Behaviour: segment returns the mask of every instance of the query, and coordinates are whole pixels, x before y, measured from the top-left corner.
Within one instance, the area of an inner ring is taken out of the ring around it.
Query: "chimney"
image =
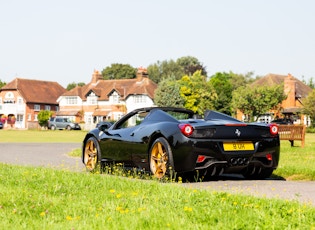
[[[284,92],[287,96],[287,98],[284,102],[284,107],[295,107],[296,105],[296,81],[294,77],[290,74],[288,74],[288,75],[284,80]]]
[[[93,72],[91,83],[94,84],[96,84],[98,81],[103,79],[102,75],[98,72],[100,71],[94,70],[94,74]]]
[[[148,76],[147,69],[143,67],[139,67],[136,74],[137,80],[139,82],[141,82],[143,79],[143,77],[147,77]]]

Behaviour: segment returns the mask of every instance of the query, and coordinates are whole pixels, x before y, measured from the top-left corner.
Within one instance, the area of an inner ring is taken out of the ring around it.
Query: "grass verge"
[[[284,178],[287,180],[300,180],[315,181],[315,133],[307,133],[306,136],[305,147],[302,149],[300,141],[295,141],[295,146],[291,147],[289,141],[281,141],[280,161],[278,168],[274,172],[274,176],[279,176]]]
[[[302,205],[296,202],[273,199],[256,198],[249,196],[234,195],[222,192],[214,192],[184,188],[175,183],[160,183],[156,181],[129,179],[122,177],[85,173],[78,173],[52,169],[15,166],[0,164],[0,229],[7,229],[133,229],[251,229],[313,229],[315,225],[315,210],[312,206]]]
[[[72,131],[64,130],[53,130],[55,131],[49,130],[18,130],[11,129],[7,130],[0,130],[0,142],[7,142],[14,143],[12,142],[33,143],[71,143],[82,142],[87,132],[82,130],[70,130]]]

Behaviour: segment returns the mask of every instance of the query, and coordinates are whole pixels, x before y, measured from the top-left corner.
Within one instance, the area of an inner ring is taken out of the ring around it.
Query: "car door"
[[[101,146],[102,152],[106,152],[105,156],[106,154],[112,160],[116,162],[124,162],[126,167],[126,163],[131,166],[135,166],[135,162],[132,156],[136,153],[143,152],[144,150],[143,140],[137,135],[133,135],[141,129],[141,121],[145,118],[138,115],[140,114],[135,114],[131,116],[126,118],[113,128],[108,130],[106,134],[106,138],[101,141]]]
[[[57,129],[61,129],[64,128],[63,125],[63,118],[56,118],[56,121],[55,119],[56,122],[55,121],[56,126]]]

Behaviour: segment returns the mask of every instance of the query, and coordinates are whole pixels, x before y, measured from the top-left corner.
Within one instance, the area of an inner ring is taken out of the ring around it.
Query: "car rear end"
[[[203,170],[214,175],[222,173],[239,173],[246,174],[246,172],[251,170],[252,172],[260,170],[272,172],[278,166],[280,151],[280,144],[278,132],[278,126],[275,124],[248,124],[240,122],[231,122],[205,121],[203,122],[182,122],[179,126],[184,137],[182,139],[186,152],[182,150],[174,148],[174,156],[179,157],[181,164],[174,166],[181,171],[190,170]],[[184,152],[186,156],[179,155]]]

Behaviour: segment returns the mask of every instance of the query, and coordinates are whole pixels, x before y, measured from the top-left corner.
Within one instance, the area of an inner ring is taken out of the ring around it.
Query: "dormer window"
[[[89,95],[88,97],[87,95],[87,103],[91,105],[96,105],[97,103],[97,97],[95,93],[93,92],[92,91]]]
[[[134,103],[146,103],[146,100],[147,96],[145,95],[134,95],[133,97]]]
[[[119,95],[115,90],[110,97],[110,101],[111,100],[113,104],[118,104],[120,101],[120,96]]]
[[[65,97],[65,98],[67,106],[68,105],[74,105],[78,104],[78,101],[76,96],[69,96]]]
[[[113,95],[113,103],[119,103],[119,95]]]

